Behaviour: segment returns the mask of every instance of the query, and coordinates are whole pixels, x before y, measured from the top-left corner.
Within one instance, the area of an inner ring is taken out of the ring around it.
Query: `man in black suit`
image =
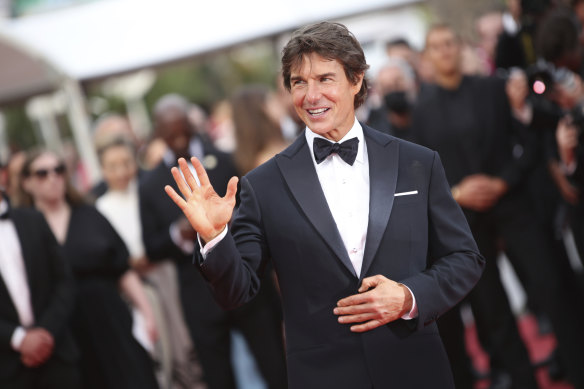
[[[33,210],[11,209],[0,186],[0,381],[2,388],[12,389],[39,388],[79,388],[80,382],[76,367],[77,350],[69,330],[69,318],[74,302],[74,294],[72,277],[59,252],[58,244],[41,214]]]
[[[417,143],[437,150],[443,158],[446,175],[455,199],[463,209],[479,248],[486,259],[486,266],[481,280],[468,297],[476,320],[479,339],[491,358],[491,371],[504,371],[510,374],[513,388],[535,388],[537,385],[526,349],[522,342],[506,295],[501,282],[496,262],[501,244],[524,285],[528,294],[549,317],[558,340],[560,355],[572,382],[580,389],[584,384],[584,335],[581,330],[584,326],[584,311],[579,293],[570,293],[565,285],[572,281],[563,278],[557,258],[536,219],[524,191],[525,178],[532,165],[527,151],[513,150],[511,116],[503,79],[464,76],[460,68],[461,46],[459,39],[448,25],[438,25],[428,31],[426,41],[426,55],[435,68],[436,84],[426,85],[420,94],[413,115],[413,136]],[[458,369],[455,379],[462,380],[461,387],[472,387],[471,377],[463,370],[465,355],[463,331],[458,311],[453,310],[438,322],[452,365]]]
[[[281,317],[278,298],[273,284],[268,282],[258,297],[237,311],[227,312],[216,303],[202,276],[191,264],[196,235],[189,223],[164,192],[165,185],[174,184],[170,169],[175,163],[177,158],[195,154],[203,161],[209,173],[209,179],[216,185],[224,188],[227,182],[236,172],[230,156],[215,149],[210,142],[188,122],[188,102],[178,95],[166,95],[156,103],[154,110],[156,132],[167,144],[169,149],[162,162],[150,172],[145,174],[140,184],[140,206],[144,240],[148,259],[156,261],[172,258],[177,265],[181,299],[186,322],[198,353],[204,373],[204,379],[210,388],[236,388],[231,363],[230,329],[238,329],[245,338],[257,362],[261,373],[270,388],[280,388],[286,386],[286,375],[281,327]]]
[[[438,155],[434,152],[363,126],[355,119],[355,110],[364,100],[368,89],[363,75],[368,67],[359,42],[342,24],[323,22],[297,30],[284,49],[282,63],[284,84],[291,92],[295,108],[307,128],[290,147],[242,178],[239,209],[228,232],[226,225],[232,216],[238,179],[232,178],[222,199],[215,193],[200,162],[192,158],[201,187],[196,183],[184,159],[179,160],[181,171],[173,167],[172,172],[185,199],[170,187],[165,190],[183,211],[204,244],[195,260],[223,307],[236,307],[254,296],[260,286],[260,275],[270,258],[278,277],[284,309],[289,387],[306,389],[317,388],[453,388],[448,362],[434,321],[468,293],[480,276],[483,263],[461,211],[451,196]]]

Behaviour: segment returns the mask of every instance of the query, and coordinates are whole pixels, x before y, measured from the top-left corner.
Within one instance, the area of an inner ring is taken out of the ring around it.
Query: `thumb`
[[[359,294],[365,292],[374,287],[378,285],[380,281],[378,276],[374,276],[370,277],[364,278],[360,287],[358,290]]]
[[[229,200],[235,200],[235,196],[237,191],[237,188],[238,178],[234,176],[229,180],[226,193],[224,197],[224,199]]]

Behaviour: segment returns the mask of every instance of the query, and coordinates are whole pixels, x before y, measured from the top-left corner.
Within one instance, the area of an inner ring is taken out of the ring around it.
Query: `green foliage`
[[[159,98],[168,93],[177,93],[182,95],[190,101],[198,104],[206,108],[213,106],[216,102],[230,97],[234,90],[242,85],[250,83],[262,83],[273,87],[279,66],[270,41],[261,41],[230,50],[169,66],[162,68],[158,71],[157,81],[146,97],[146,104],[150,109]]]
[[[5,124],[7,133],[9,148],[14,151],[27,149],[38,144],[36,129],[33,124],[28,118],[25,111],[24,106],[14,106],[2,108],[2,112],[5,118]]]

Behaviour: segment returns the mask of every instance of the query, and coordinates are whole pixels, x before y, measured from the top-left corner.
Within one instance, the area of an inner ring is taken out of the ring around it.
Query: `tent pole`
[[[90,120],[85,108],[85,97],[78,81],[68,78],[64,80],[63,89],[69,102],[68,107],[67,114],[73,134],[76,146],[81,159],[88,173],[89,182],[94,186],[101,178],[101,173],[96,152],[91,136]]]

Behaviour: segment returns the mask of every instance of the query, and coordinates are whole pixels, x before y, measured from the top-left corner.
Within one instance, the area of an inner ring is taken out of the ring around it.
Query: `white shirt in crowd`
[[[102,196],[97,199],[95,205],[98,210],[107,218],[126,245],[130,253],[130,257],[137,258],[141,257],[145,255],[145,249],[142,238],[142,228],[140,216],[139,202],[137,184],[136,180],[133,180],[128,186],[127,190],[109,190]]]
[[[0,275],[3,279],[11,299],[14,304],[18,314],[20,325],[13,333],[11,339],[11,345],[15,350],[19,350],[26,333],[25,329],[34,325],[34,316],[30,299],[30,290],[28,284],[24,260],[19,239],[13,222],[9,219],[0,219]],[[6,200],[0,196],[0,214],[6,212],[9,206]]]

